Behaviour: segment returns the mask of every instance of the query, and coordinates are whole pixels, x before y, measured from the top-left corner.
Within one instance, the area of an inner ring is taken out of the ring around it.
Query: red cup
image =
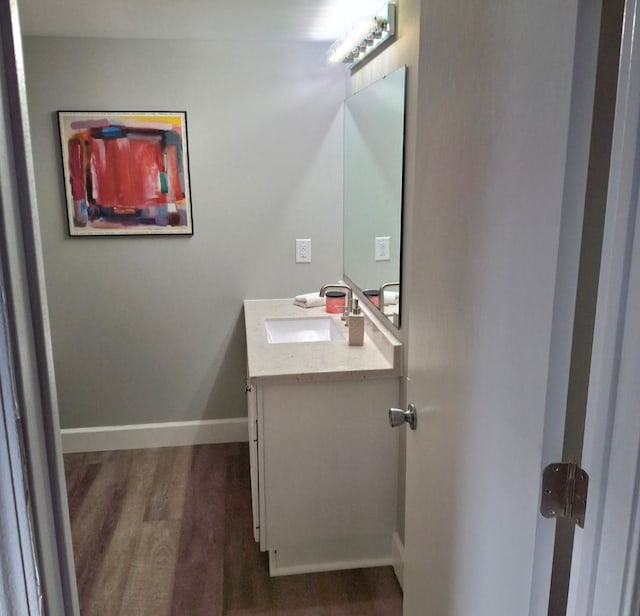
[[[344,312],[346,305],[346,293],[339,291],[327,291],[325,294],[325,308],[327,313],[340,314]]]
[[[363,293],[367,298],[374,306],[379,307],[380,302],[379,301],[379,290],[375,289],[377,290],[367,290],[363,291]]]

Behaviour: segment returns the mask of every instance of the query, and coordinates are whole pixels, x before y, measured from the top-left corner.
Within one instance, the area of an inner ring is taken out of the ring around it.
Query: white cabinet
[[[398,526],[397,514],[399,447],[400,432],[389,427],[387,410],[391,406],[398,406],[402,351],[400,342],[374,319],[364,306],[365,338],[363,346],[349,346],[346,335],[325,342],[270,343],[266,331],[266,323],[275,319],[332,318],[340,331],[346,331],[339,315],[328,315],[323,307],[304,309],[286,300],[244,300],[247,347],[248,407],[254,535],[262,551],[269,551],[271,575],[276,575],[391,564],[392,536]]]
[[[397,489],[399,432],[388,427],[387,408],[398,405],[399,377],[385,377],[315,382],[249,383],[247,390],[250,443],[252,496],[255,536],[262,551],[269,551],[271,575],[275,575],[391,564],[392,533],[397,529]]]

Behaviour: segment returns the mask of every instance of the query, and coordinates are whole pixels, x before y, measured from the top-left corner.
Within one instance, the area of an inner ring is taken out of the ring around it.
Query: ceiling
[[[18,0],[23,33],[27,35],[120,38],[218,39],[263,38],[327,41],[336,39],[349,26],[360,19],[373,15],[384,1],[380,0],[93,0]]]

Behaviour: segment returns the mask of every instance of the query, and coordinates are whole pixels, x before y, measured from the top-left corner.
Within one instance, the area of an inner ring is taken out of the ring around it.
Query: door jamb
[[[627,0],[622,41],[610,179],[607,198],[607,208],[587,413],[583,465],[591,475],[590,496],[587,505],[587,524],[582,532],[576,534],[573,558],[575,563],[570,582],[568,616],[590,616],[601,613],[623,616],[637,613],[638,599],[634,592],[638,579],[640,512],[638,501],[640,423],[627,414],[619,396],[623,389],[633,387],[629,376],[621,371],[621,361],[628,361],[623,354],[630,329],[638,326],[638,295],[633,296],[634,268],[640,267],[640,219],[637,215],[639,207],[640,155],[640,0]],[[625,529],[626,545],[614,555],[610,553],[614,539],[612,518],[616,518],[615,527]],[[620,468],[628,470],[619,478],[615,471]],[[635,481],[631,481],[629,469],[635,469]]]
[[[0,199],[0,243],[1,283],[8,338],[3,344],[8,352],[15,403],[12,408],[21,425],[14,424],[23,434],[24,451],[13,459],[24,462],[27,480],[15,487],[28,495],[28,502],[14,501],[15,507],[31,517],[37,564],[12,549],[9,557],[22,564],[25,577],[39,577],[43,604],[37,608],[40,613],[78,616],[79,611],[64,472],[49,320],[29,127],[21,32],[17,0],[0,0],[0,172],[2,176]]]

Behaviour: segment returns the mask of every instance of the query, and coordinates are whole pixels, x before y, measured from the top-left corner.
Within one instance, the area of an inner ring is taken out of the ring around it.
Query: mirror
[[[396,327],[400,326],[401,222],[402,200],[406,67],[403,66],[346,99],[344,113],[344,276],[357,288],[363,292],[372,305],[380,309]]]

